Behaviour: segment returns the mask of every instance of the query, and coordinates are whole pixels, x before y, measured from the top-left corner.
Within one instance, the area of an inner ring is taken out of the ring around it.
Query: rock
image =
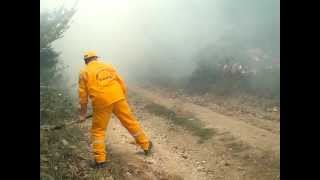
[[[58,167],[56,166],[55,165],[54,170],[58,170]]]
[[[46,162],[50,161],[46,158],[47,157],[42,156],[40,156],[40,160]]]
[[[264,117],[265,116],[259,115],[257,115],[258,118],[263,119]]]
[[[188,159],[188,158],[184,153],[182,156],[184,159]]]
[[[276,107],[275,106],[272,110],[274,111],[272,112],[278,112],[278,108]]]
[[[114,180],[112,176],[109,176],[104,179],[105,180]]]
[[[133,175],[129,172],[126,172],[127,177],[128,176],[129,176]]]
[[[150,160],[146,160],[145,162],[149,164],[154,164],[154,160],[152,159]]]
[[[205,161],[200,162],[203,164],[204,164],[207,162]]]
[[[198,165],[197,170],[200,171],[204,170],[204,167],[200,166],[199,167]]]
[[[79,167],[84,168],[87,166],[87,165],[85,161],[82,161],[79,163]]]
[[[225,163],[224,165],[226,166],[230,166],[230,163],[226,162]]]
[[[73,149],[77,149],[77,147],[73,145],[68,146]]]
[[[200,162],[198,161],[195,163],[198,165],[200,165]]]
[[[40,179],[54,180],[55,178],[50,175],[43,172],[40,174],[41,179],[40,177]]]
[[[68,141],[67,141],[64,139],[62,139],[62,141],[63,145],[67,146],[69,144]]]

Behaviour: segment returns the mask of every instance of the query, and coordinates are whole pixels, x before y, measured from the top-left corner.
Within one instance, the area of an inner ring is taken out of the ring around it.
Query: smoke
[[[237,49],[246,50],[259,49],[270,56],[279,58],[280,54],[280,0],[244,0],[240,1],[234,0],[150,0],[80,0],[77,5],[77,10],[70,28],[61,39],[53,43],[56,50],[61,52],[61,60],[69,66],[68,73],[70,84],[77,82],[78,72],[84,64],[82,59],[84,50],[96,50],[102,59],[113,64],[127,80],[136,77],[152,75],[171,75],[175,77],[181,77],[191,74],[195,67],[197,56],[203,52],[208,47],[215,46],[226,47],[230,49]],[[52,9],[63,4],[67,7],[73,7],[75,0],[58,1],[54,0],[41,0],[41,10]]]

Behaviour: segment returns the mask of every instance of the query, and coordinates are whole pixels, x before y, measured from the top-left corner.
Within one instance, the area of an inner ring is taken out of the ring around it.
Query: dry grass
[[[40,136],[40,168],[41,172],[40,175],[41,179],[96,179],[111,177],[110,173],[93,169],[90,164],[92,164],[90,155],[88,151],[88,145],[86,139],[83,132],[77,127],[68,127],[70,128],[53,131],[41,131]]]

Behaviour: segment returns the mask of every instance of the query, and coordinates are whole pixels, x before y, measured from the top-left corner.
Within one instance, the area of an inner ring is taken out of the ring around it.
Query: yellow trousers
[[[117,117],[125,128],[126,128],[143,150],[147,150],[149,146],[149,140],[148,138],[142,129],[139,123],[133,114],[126,99],[122,100],[118,101],[105,108],[97,108],[93,107],[93,118],[91,132],[92,137],[93,151],[95,159],[97,163],[103,162],[107,160],[107,155],[105,142],[106,138],[106,131],[109,121],[113,112]]]

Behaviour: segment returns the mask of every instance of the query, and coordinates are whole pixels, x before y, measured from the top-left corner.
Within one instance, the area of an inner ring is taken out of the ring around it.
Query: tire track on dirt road
[[[131,90],[153,101],[168,108],[182,107],[186,110],[192,112],[198,118],[205,123],[207,128],[213,128],[223,133],[224,132],[232,134],[235,137],[246,143],[252,147],[265,151],[274,153],[275,156],[280,156],[280,137],[279,135],[263,129],[253,126],[242,121],[237,120],[224,115],[219,114],[207,108],[194,104],[190,103],[186,103],[175,99],[168,99],[164,98],[160,95],[137,86],[132,86]]]

